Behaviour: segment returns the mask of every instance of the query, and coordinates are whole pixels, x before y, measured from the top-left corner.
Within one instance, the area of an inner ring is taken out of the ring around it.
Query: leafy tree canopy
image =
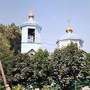
[[[82,50],[78,48],[77,44],[72,43],[66,47],[64,47],[61,49],[56,49],[54,52],[53,65],[52,63],[53,67],[52,71],[53,77],[53,78],[57,84],[58,82],[59,86],[60,84],[63,90],[68,90],[68,86],[70,85],[70,81],[74,80],[78,80],[80,78],[86,77],[87,74],[86,69],[87,65],[86,60],[87,62],[86,52],[85,52]]]
[[[13,59],[15,60],[10,61],[8,65],[4,65],[7,66],[8,70],[6,70],[8,80],[10,81],[8,82],[12,82],[13,86],[14,85],[20,84],[26,87],[30,85],[33,85],[31,86],[42,88],[43,85],[48,84],[49,81],[47,77],[47,71],[49,71],[48,64],[47,59],[48,61],[48,55],[49,55],[47,50],[44,51],[40,49],[39,51],[38,49],[38,53],[37,51],[36,53],[33,57],[33,58],[27,55],[19,54]]]
[[[20,32],[20,28],[13,23],[10,25],[4,25],[0,24],[0,58],[3,59],[5,59],[1,57],[7,57],[3,55],[6,55],[4,54],[8,55],[9,53],[9,55],[13,54],[17,54],[20,50],[20,40],[21,42],[20,38],[21,36]]]
[[[26,54],[25,55],[20,53],[20,43],[21,39],[20,28],[13,23],[10,25],[0,25],[0,60],[4,61],[3,62],[4,69],[7,76],[8,81],[12,83],[12,85],[15,85],[20,84],[28,88],[27,86],[32,86],[41,88],[45,85],[52,85],[56,84],[60,85],[61,89],[64,90],[70,90],[69,86],[71,85],[73,80],[77,81],[80,80],[80,81],[90,76],[90,53],[86,53],[86,52],[78,48],[77,44],[72,43],[67,46],[68,47],[64,47],[61,49],[56,49],[52,55],[51,57],[49,53],[47,50],[44,50],[40,49],[35,53],[36,54],[31,57]]]

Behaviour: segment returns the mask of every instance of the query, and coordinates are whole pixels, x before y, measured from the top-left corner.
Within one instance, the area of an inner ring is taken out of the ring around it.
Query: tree
[[[49,75],[48,77],[49,67],[48,58],[49,54],[47,50],[44,50],[44,51],[41,49],[39,49],[38,52],[37,51],[34,57],[35,63],[34,62],[35,67],[34,65],[35,74],[34,72],[35,83],[36,81],[35,86],[36,86],[40,88],[41,89],[44,85],[48,85],[49,83],[49,77],[48,79]]]
[[[61,49],[56,49],[54,52],[54,57],[52,67],[53,65],[52,69],[53,67],[52,72],[52,76],[54,77],[52,77],[55,81],[55,82],[61,86],[62,90],[69,90],[69,85],[72,83],[69,83],[73,80],[76,80],[82,77],[84,77],[85,72],[84,72],[86,68],[87,64],[86,63],[86,58],[87,60],[86,56],[86,52],[85,52],[82,50],[78,48],[77,44],[74,44],[72,43],[66,47],[64,47]]]
[[[40,89],[44,86],[42,85],[48,84],[48,80],[47,76],[48,78],[47,73],[47,69],[49,72],[48,67],[48,62],[47,64],[48,59],[48,55],[49,55],[47,51],[46,50],[44,51],[40,49],[40,51],[39,49],[33,57],[31,57],[29,56],[25,54],[26,55],[22,54],[18,54],[14,59],[15,60],[10,61],[8,65],[4,65],[7,66],[8,69],[6,70],[7,76],[9,82],[12,82],[13,85],[21,84],[22,85],[27,88],[27,87],[31,86],[35,87],[39,87]]]
[[[19,52],[20,52],[20,48],[21,44],[20,46],[21,42],[21,35],[19,26],[17,26],[13,23],[10,25],[6,26],[6,36],[8,39],[10,43],[10,50],[13,50],[15,55],[16,54]],[[8,33],[8,34],[7,35],[7,33]]]
[[[9,51],[10,52],[13,54],[18,54],[16,53],[20,52],[20,44],[21,40],[19,39],[21,39],[20,28],[13,23],[10,25],[4,25],[0,24],[0,52],[2,55],[4,51],[7,52],[7,55]]]
[[[89,77],[90,75],[90,53],[87,53],[87,65],[86,70]]]
[[[19,53],[17,52],[20,52],[20,40],[21,42],[20,38],[21,36],[20,32],[20,28],[13,23],[10,25],[6,25],[0,24],[0,60],[2,60],[3,64],[4,62],[6,66],[7,64],[11,65],[9,63],[11,59],[12,61],[12,57],[13,59],[15,55]]]

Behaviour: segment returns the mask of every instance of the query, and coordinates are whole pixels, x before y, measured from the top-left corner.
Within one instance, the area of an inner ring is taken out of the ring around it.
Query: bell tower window
[[[28,41],[31,42],[35,42],[35,29],[33,29],[29,28],[28,31]]]

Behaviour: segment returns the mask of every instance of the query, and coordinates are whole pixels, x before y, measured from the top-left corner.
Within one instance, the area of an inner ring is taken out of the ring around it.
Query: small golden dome
[[[66,29],[67,34],[68,33],[72,33],[73,31],[73,29],[71,25],[71,21],[69,19],[68,22],[68,27]]]
[[[66,32],[69,33],[69,32],[72,33],[73,31],[73,29],[71,25],[70,26],[70,22],[67,28],[66,27]]]
[[[72,34],[73,30],[72,28],[67,28],[66,31],[67,33],[71,32]]]

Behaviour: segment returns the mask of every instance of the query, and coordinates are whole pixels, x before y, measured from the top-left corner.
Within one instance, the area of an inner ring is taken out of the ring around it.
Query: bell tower
[[[28,53],[30,51],[35,51],[36,52],[40,47],[41,49],[41,42],[40,37],[41,27],[37,24],[35,20],[35,16],[33,12],[30,12],[27,19],[27,23],[26,21],[21,27],[21,36],[22,34],[21,43],[21,53]]]

